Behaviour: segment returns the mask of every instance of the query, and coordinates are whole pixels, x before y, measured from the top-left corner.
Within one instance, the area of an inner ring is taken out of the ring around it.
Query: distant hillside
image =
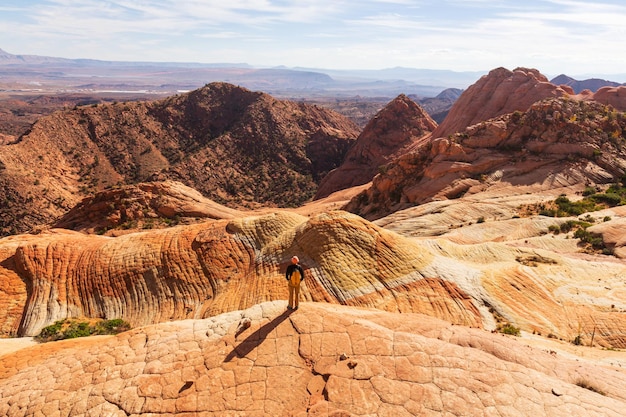
[[[463,90],[455,88],[449,88],[444,90],[435,97],[427,98],[411,97],[438,123],[442,123],[446,117],[452,106],[461,95]]]
[[[585,90],[590,90],[591,92],[595,92],[601,88],[606,86],[613,87],[617,87],[626,84],[622,84],[606,80],[595,78],[588,79],[580,81],[563,74],[562,74],[549,81],[556,85],[566,85],[572,88],[577,94]]]
[[[266,94],[223,83],[214,83],[188,93],[150,102],[133,102],[83,106],[42,117],[18,141],[0,147],[0,187],[3,203],[0,209],[0,228],[5,235],[27,230],[36,225],[48,222],[63,214],[92,192],[119,185],[150,180],[176,180],[198,190],[205,196],[232,207],[254,207],[260,204],[286,207],[299,205],[313,196],[322,177],[341,163],[346,152],[358,135],[358,127],[340,114],[317,106],[277,100]]]

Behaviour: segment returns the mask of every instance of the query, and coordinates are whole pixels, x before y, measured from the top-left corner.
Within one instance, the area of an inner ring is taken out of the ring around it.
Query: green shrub
[[[589,196],[595,194],[597,191],[594,187],[586,186],[582,194],[584,196]]]
[[[63,331],[63,335],[62,339],[68,339],[88,336],[91,334],[90,330],[89,323],[85,322],[73,322]]]
[[[55,340],[59,340],[61,335],[61,328],[65,322],[64,320],[60,320],[51,325],[44,327],[38,336],[35,337],[36,339],[46,341]]]
[[[498,326],[497,331],[500,333],[516,336],[520,336],[520,330],[519,328],[514,326],[509,323],[505,323]]]
[[[594,194],[588,197],[598,203],[604,203],[610,207],[619,206],[622,202],[622,197],[615,193],[608,192],[601,194]]]
[[[96,324],[94,334],[104,335],[107,334],[115,334],[130,330],[130,324],[122,319],[114,319],[110,320],[104,320]]]
[[[83,337],[94,335],[108,335],[120,333],[131,329],[131,327],[129,323],[121,319],[103,320],[97,322],[92,326],[87,322],[67,319],[57,321],[53,324],[43,328],[39,335],[35,336],[35,341],[44,342]]]
[[[559,234],[561,230],[561,228],[557,225],[550,225],[548,228],[549,232],[551,232],[555,234]]]
[[[583,228],[577,230],[574,234],[574,238],[580,239],[581,242],[590,244],[594,249],[604,249],[604,243],[601,237],[594,235]]]

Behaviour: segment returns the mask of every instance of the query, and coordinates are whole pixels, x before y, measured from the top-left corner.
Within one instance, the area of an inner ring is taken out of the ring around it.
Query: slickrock
[[[601,236],[604,245],[612,251],[618,258],[626,259],[626,233],[623,232],[626,230],[626,218],[622,217],[613,221],[604,222],[587,228],[587,231],[595,235]]]
[[[368,123],[346,155],[342,164],[337,168],[324,177],[314,198],[317,199],[325,197],[336,191],[364,184],[372,180],[383,165],[411,149],[424,135],[433,131],[438,124],[417,104],[405,95],[400,95],[389,103]]]
[[[259,417],[264,416],[439,416],[444,415],[481,416],[614,417],[622,416],[626,403],[623,387],[626,382],[626,372],[617,366],[602,365],[594,359],[570,358],[560,353],[531,347],[519,339],[446,323],[423,315],[391,313],[374,310],[306,302],[295,313],[286,312],[284,301],[276,301],[202,320],[187,320],[143,327],[119,335],[48,343],[0,357],[0,414],[9,417],[40,415],[166,416],[183,415]],[[237,331],[242,321],[250,321],[250,327]]]
[[[403,311],[426,311],[463,324],[480,326],[480,316],[469,298],[452,282],[444,282],[434,274],[425,276],[419,271],[428,265],[433,255],[427,250],[420,250],[403,237],[375,226],[356,216],[343,212],[318,215],[310,218],[286,212],[276,214],[199,224],[125,235],[114,238],[80,234],[57,229],[37,235],[26,235],[0,240],[0,252],[4,255],[0,269],[0,297],[7,305],[14,305],[11,316],[2,324],[11,334],[35,335],[45,326],[65,317],[89,317],[122,318],[135,325],[187,318],[200,318],[250,306],[259,302],[283,298],[285,290],[284,269],[293,254],[298,254],[307,270],[305,299],[370,306]]]
[[[21,235],[0,240],[0,305],[5,306],[0,324],[5,335],[34,336],[44,327],[60,319],[87,317],[112,319],[121,318],[136,326],[181,319],[200,319],[286,297],[285,269],[294,253],[298,255],[305,270],[302,299],[399,312],[418,312],[457,324],[491,330],[509,324],[526,331],[571,341],[578,337],[582,343],[615,348],[626,348],[626,335],[620,330],[626,327],[625,283],[626,265],[608,257],[590,262],[538,248],[514,247],[495,242],[465,245],[442,239],[415,240],[385,229],[347,212],[337,211],[307,217],[288,212],[216,221],[111,237],[88,235],[56,229],[36,235]]]

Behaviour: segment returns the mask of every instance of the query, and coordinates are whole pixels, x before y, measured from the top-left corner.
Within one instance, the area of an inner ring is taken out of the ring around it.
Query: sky
[[[545,75],[596,76],[619,74],[625,78],[611,81],[626,82],[626,2],[622,0],[501,0],[215,0],[1,0],[0,5],[0,49],[13,54],[124,61],[223,63],[244,63],[259,67],[276,66],[335,69],[383,69],[397,67],[462,71],[487,71],[499,67],[511,69],[518,67],[536,68]]]

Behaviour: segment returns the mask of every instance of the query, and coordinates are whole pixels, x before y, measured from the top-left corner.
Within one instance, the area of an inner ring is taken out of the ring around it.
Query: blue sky
[[[626,3],[622,0],[579,1],[575,0],[522,1],[476,0],[300,0],[296,1],[274,0],[3,0],[0,4],[0,47],[9,53],[128,61],[164,61],[218,63],[246,63],[256,66],[277,66],[337,69],[377,69],[401,67],[471,71],[486,71],[500,66],[512,69],[519,66],[536,68],[546,75],[585,75],[626,74]]]

